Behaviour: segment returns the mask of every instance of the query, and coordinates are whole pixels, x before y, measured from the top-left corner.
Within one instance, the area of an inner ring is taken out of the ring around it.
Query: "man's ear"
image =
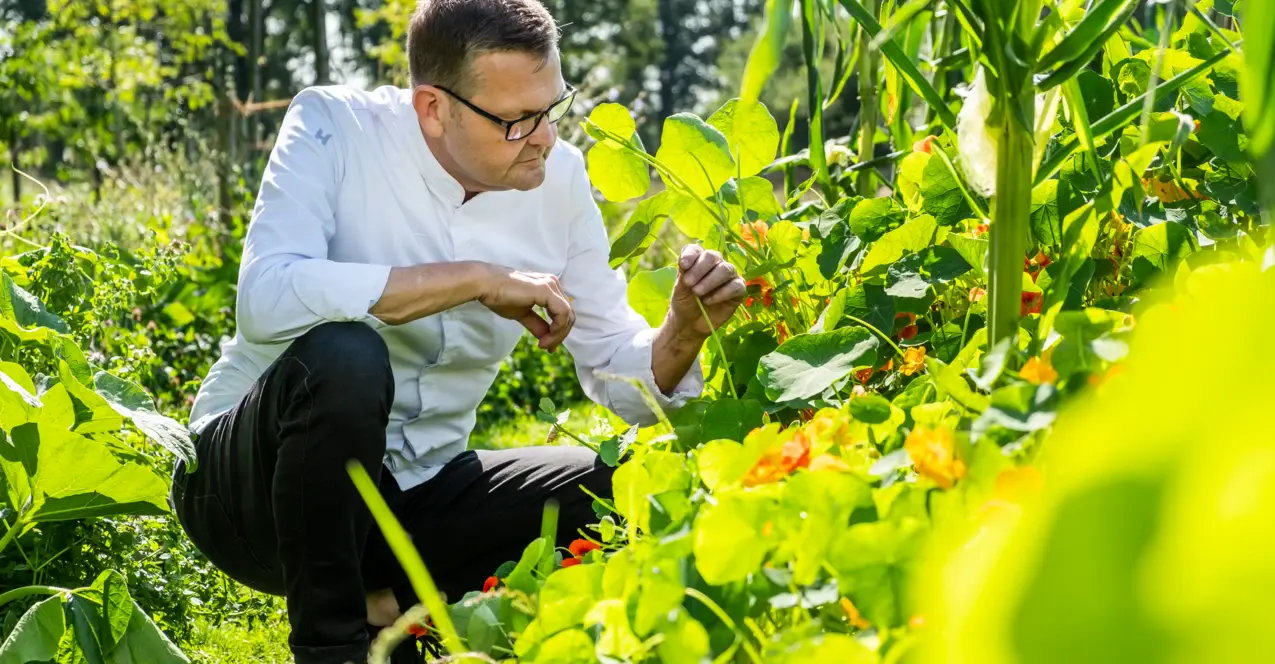
[[[431,86],[421,85],[414,88],[413,104],[420,126],[425,135],[431,138],[440,138],[444,131],[443,114],[447,112],[443,94],[440,90]]]

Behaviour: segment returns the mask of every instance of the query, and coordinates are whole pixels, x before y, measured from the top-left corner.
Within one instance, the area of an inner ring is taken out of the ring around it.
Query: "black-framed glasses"
[[[517,141],[529,136],[536,130],[543,119],[547,118],[551,124],[555,124],[565,116],[571,107],[576,91],[572,86],[568,85],[565,95],[544,110],[510,121],[484,110],[446,87],[435,85],[435,87],[445,92],[479,115],[505,128],[507,141]]]

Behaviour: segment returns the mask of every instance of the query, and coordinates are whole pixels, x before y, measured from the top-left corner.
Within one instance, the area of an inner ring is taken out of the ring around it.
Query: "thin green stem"
[[[9,591],[0,595],[0,607],[10,602],[32,595],[54,595],[62,593],[71,593],[72,590],[64,588],[52,586],[26,586]]]
[[[876,334],[888,343],[901,358],[904,354],[902,349],[887,335],[882,332],[877,328],[866,321],[849,314],[843,312],[842,317],[855,322],[861,325]]]
[[[23,527],[24,523],[20,516],[11,528],[6,521],[2,521],[6,527],[6,531],[2,538],[0,536],[0,553],[15,539],[18,532]]]
[[[1169,3],[1167,8],[1163,10],[1162,18],[1160,26],[1160,41],[1156,51],[1148,85],[1147,95],[1143,105],[1141,121],[1141,135],[1139,147],[1145,147],[1149,142],[1151,116],[1154,110],[1156,99],[1155,91],[1161,80],[1161,73],[1166,52],[1170,44],[1172,33],[1172,25],[1175,17],[1176,3]]]
[[[687,587],[685,591],[686,595],[696,599],[711,611],[734,633],[751,660],[755,664],[761,664],[762,660],[746,634],[742,632],[733,620],[717,603],[697,589]]]
[[[705,321],[709,328],[710,336],[717,348],[718,352],[723,359],[725,366],[726,375],[725,380],[729,387],[732,397],[738,399],[738,395],[734,385],[730,362],[726,355],[724,347],[718,334],[717,328],[713,324],[702,302],[699,297],[694,297],[697,305]]]
[[[980,221],[986,222],[989,218],[987,212],[984,208],[973,196],[966,185],[965,180],[958,172],[950,157],[942,147],[936,144],[932,147],[934,147],[935,154],[939,155],[941,159],[956,183],[966,201],[979,216]]]
[[[1209,18],[1208,15],[1199,9],[1198,5],[1193,3],[1191,6],[1191,12],[1202,22],[1234,52],[1239,53],[1240,51],[1237,44],[1233,43],[1220,27]]]

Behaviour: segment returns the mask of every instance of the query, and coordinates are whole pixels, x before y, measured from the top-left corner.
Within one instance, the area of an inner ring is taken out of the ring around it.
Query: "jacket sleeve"
[[[567,265],[561,277],[561,282],[576,311],[576,323],[564,343],[575,360],[577,373],[586,395],[595,402],[606,407],[630,424],[652,425],[658,420],[638,389],[629,383],[602,378],[600,372],[638,379],[654,397],[661,409],[670,411],[680,407],[689,399],[701,394],[703,387],[702,371],[698,359],[670,395],[663,394],[656,384],[652,368],[652,346],[656,331],[628,304],[626,279],[622,272],[609,266],[609,243],[601,213],[595,201],[581,160],[576,156],[570,204],[572,217]]]
[[[328,259],[328,246],[336,230],[335,213],[337,196],[344,169],[346,144],[327,108],[322,93],[308,88],[294,98],[285,116],[263,177],[244,245],[237,295],[237,327],[244,338],[253,343],[277,343],[292,340],[321,323],[362,321],[377,329],[385,324],[368,312],[384,291],[391,266],[340,262]]]

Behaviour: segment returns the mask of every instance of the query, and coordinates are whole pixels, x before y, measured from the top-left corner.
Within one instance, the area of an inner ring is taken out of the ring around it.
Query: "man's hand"
[[[733,266],[716,251],[707,251],[697,245],[692,244],[683,248],[679,261],[679,273],[670,304],[670,318],[680,334],[705,339],[711,334],[710,321],[714,330],[730,319],[746,296],[746,285]],[[700,309],[697,298],[702,302],[704,311]],[[704,317],[704,312],[708,313],[708,321]]]
[[[575,322],[575,312],[555,275],[518,271],[493,265],[491,274],[477,300],[501,317],[519,322],[538,338],[540,349],[553,351],[563,342]],[[548,312],[550,320],[546,321],[534,310],[537,305]]]

